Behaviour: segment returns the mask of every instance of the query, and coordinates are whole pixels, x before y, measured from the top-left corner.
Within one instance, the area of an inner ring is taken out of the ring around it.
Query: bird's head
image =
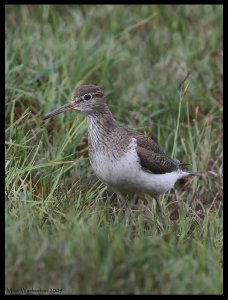
[[[67,111],[73,109],[83,112],[86,114],[90,114],[98,112],[102,112],[106,105],[105,102],[105,98],[102,90],[98,86],[92,85],[82,85],[79,87],[73,92],[71,101],[67,104],[49,113],[43,117],[43,121],[51,117],[55,116],[59,114]]]

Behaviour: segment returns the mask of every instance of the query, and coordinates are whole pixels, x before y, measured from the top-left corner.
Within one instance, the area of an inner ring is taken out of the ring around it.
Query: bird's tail
[[[187,170],[180,169],[183,171],[181,172],[184,172],[189,173],[185,176],[191,175],[192,176],[201,176],[201,174],[200,173]],[[179,167],[187,166],[188,165],[192,165],[189,163],[181,163],[180,162]]]
[[[182,170],[182,172],[184,172],[189,173],[185,176],[191,175],[189,176],[200,176],[202,175],[198,172],[195,172],[187,170]]]

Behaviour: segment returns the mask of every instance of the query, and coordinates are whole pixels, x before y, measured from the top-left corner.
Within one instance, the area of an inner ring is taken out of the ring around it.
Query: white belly
[[[91,160],[91,165],[98,178],[110,186],[122,188],[125,186],[125,188],[130,188],[134,182],[136,182],[140,170],[140,166],[138,160],[138,156],[136,150],[135,143],[134,138],[132,142],[129,146],[129,150],[122,156],[117,158],[112,157],[106,153],[98,152],[93,154],[93,160]]]
[[[91,165],[98,178],[105,183],[110,186],[117,191],[124,193],[144,192],[148,193],[152,195],[159,195],[164,193],[173,188],[176,181],[181,178],[190,174],[179,170],[168,173],[162,174],[154,174],[144,171],[140,164],[136,149],[136,140],[133,138],[126,153],[117,159],[105,153],[100,152],[94,153],[93,158],[91,161]]]

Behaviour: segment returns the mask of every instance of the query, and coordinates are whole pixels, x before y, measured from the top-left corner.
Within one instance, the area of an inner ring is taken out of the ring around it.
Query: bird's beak
[[[42,118],[44,120],[48,119],[49,118],[53,117],[57,115],[72,109],[75,107],[75,102],[71,102],[67,104],[49,113]]]

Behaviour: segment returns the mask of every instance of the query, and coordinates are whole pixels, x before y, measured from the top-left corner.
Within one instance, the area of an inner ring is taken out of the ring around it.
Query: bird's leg
[[[164,214],[162,210],[161,203],[160,204],[160,199],[159,195],[155,195],[157,196],[154,196],[157,205],[156,206],[157,209],[159,222],[157,222],[158,227],[160,232],[163,232],[164,230],[163,226],[164,220],[165,215]]]
[[[172,189],[174,196],[176,202],[178,202],[175,190],[173,187]]]
[[[156,199],[156,204],[158,205],[156,205],[158,213],[161,214],[162,213],[162,209],[160,201],[159,197],[160,199],[160,197],[156,195],[157,196],[154,196],[155,201]]]
[[[161,220],[164,220],[165,215],[162,209],[161,203],[160,201],[160,197],[159,195],[155,195],[154,198],[156,200],[156,204],[157,210],[159,217],[161,217]]]
[[[122,193],[118,192],[119,193],[116,193],[118,197],[121,201],[121,203],[123,206],[123,208],[126,204],[128,200],[127,195],[125,198],[124,195]]]
[[[174,205],[169,214],[170,215],[170,219],[174,220],[173,219],[175,218],[176,220],[178,217],[178,212],[180,207],[180,203],[177,198],[176,193],[174,188],[172,188],[172,191],[174,195],[174,199],[175,199]]]
[[[123,205],[123,208],[126,204],[128,199],[126,198],[128,197],[124,197],[124,195],[120,192],[114,188],[110,186],[109,187],[112,191],[114,193],[117,195],[117,199],[121,201],[117,201],[119,202],[119,204]]]

